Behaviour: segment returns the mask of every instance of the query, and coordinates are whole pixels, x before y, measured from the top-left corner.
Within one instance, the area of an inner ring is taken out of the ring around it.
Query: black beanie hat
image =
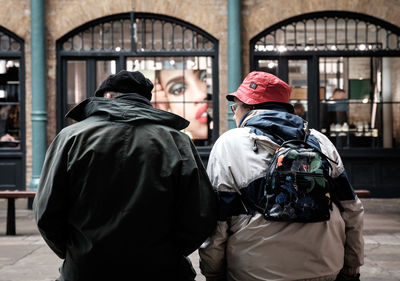
[[[136,93],[142,95],[150,101],[152,96],[151,92],[154,86],[152,82],[144,76],[141,72],[137,71],[132,72],[124,70],[122,70],[115,75],[111,75],[104,80],[95,92],[95,96],[102,96],[106,92],[129,93]]]

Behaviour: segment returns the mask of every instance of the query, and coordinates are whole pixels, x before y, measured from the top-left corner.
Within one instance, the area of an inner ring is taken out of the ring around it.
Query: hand
[[[15,138],[12,136],[8,134],[3,135],[0,139],[0,142],[2,142],[15,141]]]

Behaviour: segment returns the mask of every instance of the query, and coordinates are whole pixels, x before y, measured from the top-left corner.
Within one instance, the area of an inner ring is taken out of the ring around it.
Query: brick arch
[[[131,1],[127,3],[127,1],[105,1],[100,6],[96,0],[87,0],[85,1],[50,1],[49,6],[46,10],[54,10],[57,15],[57,19],[53,19],[55,14],[48,14],[47,17],[51,20],[52,24],[47,27],[51,37],[57,39],[62,37],[65,33],[94,20],[115,14],[127,13],[131,12],[140,13],[148,13],[161,14],[167,16],[178,18],[202,29],[218,38],[222,36],[224,32],[220,32],[221,28],[212,23],[204,14],[211,14],[219,11],[217,2],[212,5],[202,5],[197,1],[181,1],[182,3],[178,3],[170,4],[166,2],[153,0],[143,1]],[[204,12],[203,17],[198,11]]]

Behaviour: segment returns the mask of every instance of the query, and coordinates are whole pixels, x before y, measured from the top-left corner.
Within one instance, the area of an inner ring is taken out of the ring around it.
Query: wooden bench
[[[16,235],[15,218],[15,199],[20,198],[34,198],[34,197],[36,193],[35,191],[21,190],[0,190],[0,198],[6,199],[8,200],[7,211],[7,220],[6,235]]]
[[[369,198],[370,196],[370,191],[365,189],[356,189],[355,191],[356,195],[360,198]]]

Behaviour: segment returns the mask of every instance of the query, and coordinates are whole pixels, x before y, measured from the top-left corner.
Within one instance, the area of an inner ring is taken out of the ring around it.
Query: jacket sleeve
[[[355,193],[345,171],[343,163],[339,154],[333,144],[322,134],[316,135],[321,146],[322,152],[333,160],[338,164],[333,165],[330,174],[333,179],[335,197],[339,200],[343,208],[341,215],[345,223],[345,231],[346,237],[344,263],[342,272],[350,276],[359,273],[359,268],[364,262],[364,243],[362,231],[363,231],[363,221],[364,209],[362,203]]]
[[[218,219],[217,226],[214,232],[199,249],[200,261],[200,268],[207,281],[221,281],[226,280],[226,246],[229,236],[229,221],[230,213],[229,208],[231,200],[236,194],[227,186],[233,186],[232,178],[228,176],[232,172],[228,169],[231,167],[228,152],[221,138],[215,143],[211,152],[207,168],[207,172],[209,176],[214,189],[218,192]],[[222,197],[225,193],[228,203]]]
[[[359,273],[359,268],[364,262],[364,243],[362,231],[363,231],[363,219],[364,209],[362,203],[355,193],[343,168],[343,171],[340,175],[333,179],[334,185],[335,195],[340,202],[343,208],[341,215],[345,223],[345,228],[346,238],[345,249],[344,264],[342,272],[347,275],[352,276]],[[339,164],[341,164],[340,160]]]
[[[217,200],[203,164],[193,143],[187,138],[183,145],[180,145],[181,168],[177,170],[176,179],[180,187],[177,194],[177,198],[178,202],[176,233],[177,244],[184,256],[189,255],[199,247],[213,231],[215,227],[217,219]]]
[[[61,258],[65,259],[67,227],[67,192],[66,188],[67,176],[67,157],[64,152],[65,148],[58,135],[50,146],[47,152],[42,170],[37,193],[35,197],[33,207],[35,219],[39,230],[42,236],[50,248]]]

